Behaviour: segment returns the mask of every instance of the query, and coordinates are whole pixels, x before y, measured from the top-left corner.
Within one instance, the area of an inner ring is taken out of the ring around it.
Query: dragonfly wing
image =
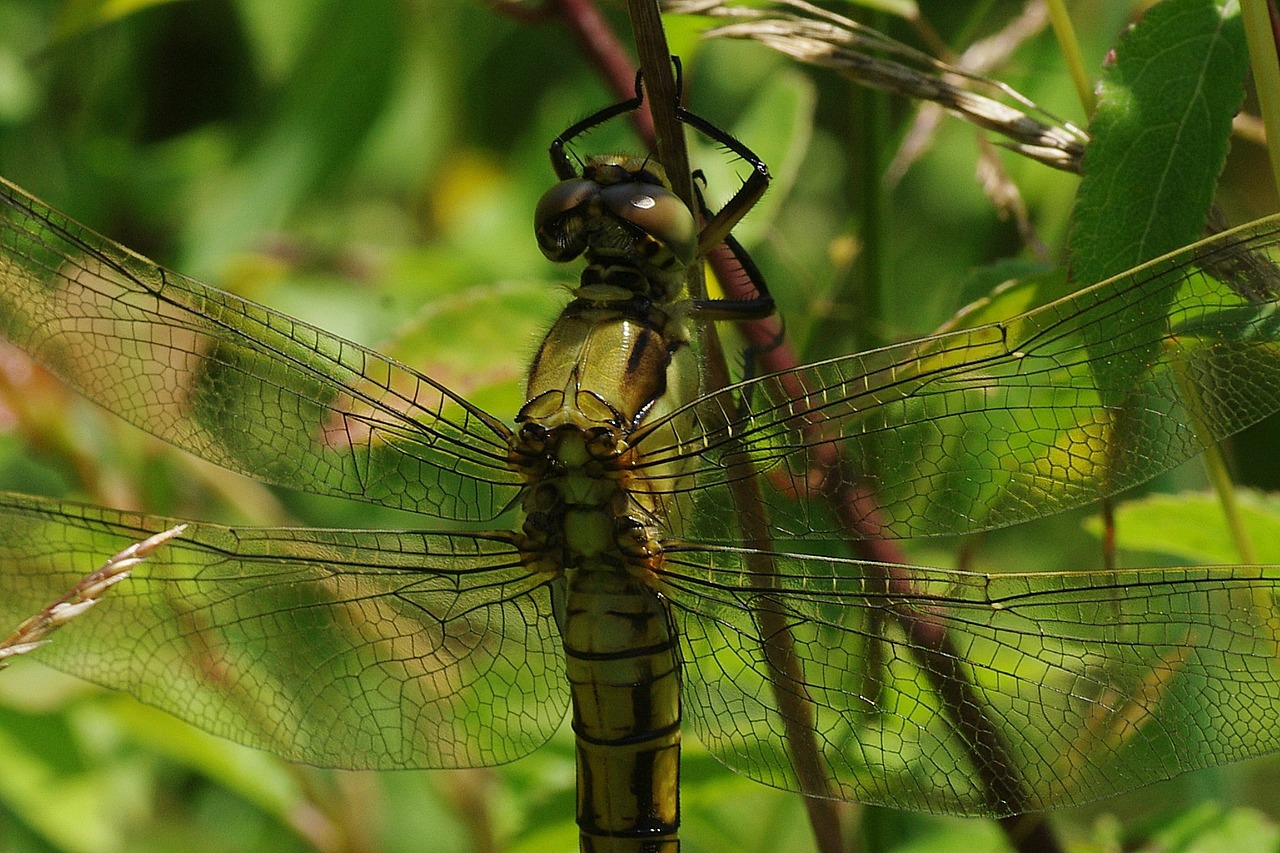
[[[682,642],[684,712],[703,743],[729,767],[772,786],[919,811],[998,815],[1081,804],[1184,772],[1280,749],[1280,622],[1274,610],[1280,567],[1140,569],[1116,572],[987,575],[678,544],[667,553],[661,584]]]
[[[1228,233],[1007,320],[804,366],[711,393],[637,437],[654,491],[673,493],[706,489],[761,472],[770,522],[781,537],[820,539],[839,535],[853,528],[885,537],[957,534],[1020,522],[1091,502],[1151,478],[1280,408],[1280,269],[1267,257],[1280,243],[1280,217]],[[680,440],[657,446],[675,423]],[[867,494],[873,499],[874,519],[865,508]]]
[[[504,536],[309,529],[234,529],[194,523],[105,594],[93,610],[56,633],[38,657],[67,672],[128,692],[215,734],[301,762],[347,768],[470,767],[508,762],[540,747],[562,723],[569,696],[546,579],[528,573],[516,548]],[[16,625],[58,598],[115,552],[173,524],[168,520],[0,492],[0,588],[0,624]]]
[[[221,466],[272,483],[460,520],[488,520],[504,510],[517,493],[520,479],[507,465],[508,429],[442,385],[375,352],[274,311],[169,271],[59,214],[10,183],[0,180],[0,332],[86,396],[149,432]]]

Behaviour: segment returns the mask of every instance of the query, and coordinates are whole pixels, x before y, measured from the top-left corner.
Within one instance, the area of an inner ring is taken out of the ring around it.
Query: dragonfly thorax
[[[526,403],[515,419],[519,425],[511,446],[512,464],[523,472],[528,485],[523,504],[529,549],[549,566],[572,567],[591,560],[642,571],[656,551],[657,530],[666,515],[662,505],[634,472],[638,454],[630,439],[643,426],[659,421],[696,395],[700,376],[682,312],[666,309],[641,298],[604,304],[579,297],[565,309],[545,339],[531,365]]]
[[[565,308],[535,354],[529,373],[527,400],[515,419],[520,425],[536,424],[548,431],[564,424],[584,429],[600,426],[612,429],[621,439],[633,432],[665,402],[687,402],[697,394],[699,373],[696,358],[691,350],[687,323],[679,304],[664,309],[642,298],[613,302],[578,297]]]
[[[661,167],[653,161],[617,156],[592,157],[583,168],[582,176],[563,181],[544,194],[535,211],[535,231],[541,251],[552,261],[567,262],[584,255],[588,263],[577,296],[601,302],[640,298],[660,304],[674,303],[683,289],[687,270],[696,256],[698,228],[691,211],[670,190]]]

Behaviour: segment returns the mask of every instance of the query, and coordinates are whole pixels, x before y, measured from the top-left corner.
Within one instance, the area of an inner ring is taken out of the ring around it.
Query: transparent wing
[[[507,465],[508,429],[440,384],[370,350],[273,311],[165,269],[75,223],[0,178],[0,332],[90,399],[151,433],[219,465],[268,482],[460,520],[489,520],[501,512],[516,495],[520,480]]]
[[[997,815],[1076,805],[1196,769],[1280,750],[1280,620],[1274,614],[1280,567],[1180,568],[1100,572],[987,575],[675,544],[667,556],[661,580],[682,642],[684,714],[705,745],[726,765],[765,784],[797,791],[823,789],[828,796],[921,811]],[[794,671],[780,676],[787,635],[792,639]],[[761,559],[772,560],[777,576],[761,569]],[[808,763],[802,758],[807,740],[815,757]]]
[[[1003,322],[984,325],[809,365],[711,393],[636,438],[654,491],[695,493],[763,471],[768,515],[780,538],[824,538],[850,530],[848,506],[860,495],[871,495],[876,516],[861,526],[885,537],[956,534],[1024,521],[1088,503],[1153,477],[1280,408],[1280,271],[1268,256],[1280,241],[1280,217],[1217,237]],[[725,532],[704,528],[695,537],[725,539]],[[675,459],[691,459],[692,473],[671,464]],[[680,440],[667,442],[673,423]]]
[[[59,669],[132,694],[220,736],[310,764],[348,768],[469,767],[507,762],[539,748],[562,722],[569,699],[562,654],[545,578],[528,573],[516,548],[502,535],[477,536],[399,532],[302,529],[237,529],[194,524],[105,594],[93,610],[57,632],[38,657]],[[124,546],[173,525],[167,520],[0,492],[0,626],[3,634],[57,598]]]

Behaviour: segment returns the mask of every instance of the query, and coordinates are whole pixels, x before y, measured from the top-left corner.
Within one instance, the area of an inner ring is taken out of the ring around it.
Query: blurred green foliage
[[[552,179],[545,146],[563,127],[613,99],[561,24],[526,24],[469,0],[199,0],[121,3],[8,0],[0,6],[0,173],[105,234],[172,267],[395,355],[506,417],[518,408],[522,369],[576,274],[545,262],[532,241],[531,210]],[[299,768],[205,735],[120,695],[110,695],[25,662],[0,677],[0,851],[508,850],[526,853],[575,849],[572,743],[566,731],[530,758],[493,770],[359,774]],[[1013,223],[999,216],[974,179],[977,136],[960,121],[943,121],[925,155],[890,187],[868,171],[885,162],[910,128],[915,105],[889,100],[886,109],[836,75],[800,67],[746,43],[700,43],[684,39],[691,107],[738,135],[767,160],[780,180],[740,232],[778,295],[792,340],[813,353],[851,352],[867,342],[927,333],[996,280],[985,265],[1012,256],[1035,259]],[[270,490],[196,463],[100,414],[48,379],[27,376],[7,352],[0,365],[26,401],[21,418],[6,409],[0,440],[0,486],[208,520],[353,526],[420,525],[422,520]],[[1267,760],[1195,774],[1090,807],[1052,815],[1052,825],[1078,850],[1108,850],[1158,837],[1167,848],[1275,846],[1276,762]],[[801,801],[725,771],[689,738],[683,772],[684,850],[802,850],[812,848]],[[973,566],[1027,569],[1096,567],[1100,549],[1074,516],[989,535],[964,553]],[[1006,849],[995,823],[858,809],[868,850]],[[1084,123],[1052,38],[1044,33],[1022,44],[995,74],[1053,113]],[[1046,245],[1061,246],[1079,179],[1003,154],[1000,158]],[[919,2],[939,36],[956,47],[994,31],[1022,8],[1020,2]],[[1257,175],[1265,154],[1244,144],[1231,154],[1217,197],[1237,223],[1276,205]],[[1082,0],[1072,6],[1085,54],[1098,68],[1137,4]],[[868,187],[882,190],[882,297],[873,303],[850,295],[869,273],[856,261],[866,230],[858,194]],[[1274,432],[1258,431],[1235,445],[1238,468],[1264,487],[1278,483]],[[716,199],[733,191],[734,165],[707,145],[695,157]],[[1149,537],[1135,541],[1134,566],[1189,553]],[[921,563],[956,565],[950,543],[927,542],[911,552]],[[592,135],[597,150],[639,148],[623,126]],[[1189,466],[1161,480],[1164,490],[1202,486],[1199,468]],[[882,16],[896,36],[916,38],[902,21]],[[874,114],[881,134],[861,133]]]

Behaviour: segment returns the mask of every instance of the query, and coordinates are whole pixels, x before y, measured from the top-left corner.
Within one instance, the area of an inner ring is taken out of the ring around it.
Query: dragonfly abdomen
[[[669,508],[638,487],[629,469],[635,463],[627,441],[634,430],[696,394],[698,373],[682,320],[643,299],[608,301],[580,297],[566,309],[541,346],[530,372],[527,402],[516,420],[522,425],[511,455],[528,475],[524,530],[533,561],[558,574],[556,611],[567,661],[577,746],[578,818],[582,850],[600,853],[674,853],[678,850],[680,701],[678,664],[665,605],[647,582],[661,558],[658,530]]]
[[[601,559],[568,574],[561,625],[573,706],[573,726],[577,743],[578,813],[582,850],[598,853],[673,853],[677,850],[680,713],[678,664],[665,608],[658,596],[623,567]]]

